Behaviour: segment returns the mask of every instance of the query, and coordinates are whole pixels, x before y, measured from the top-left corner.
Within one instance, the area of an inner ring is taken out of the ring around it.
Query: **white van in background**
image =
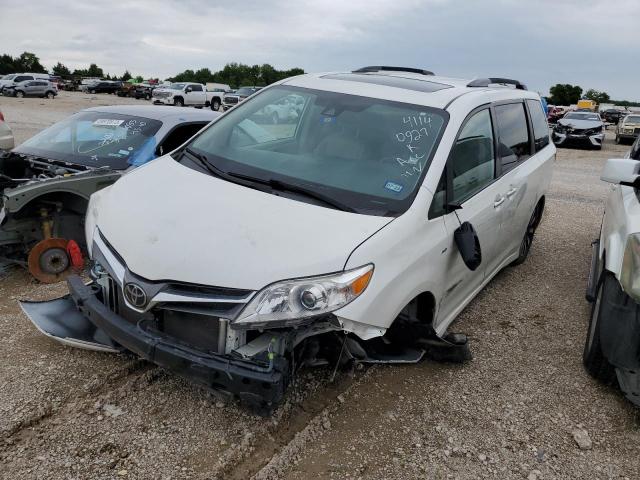
[[[16,84],[22,81],[40,79],[47,80],[51,79],[49,74],[35,73],[16,73],[12,74],[6,75],[0,79],[0,93],[4,87],[14,86]]]

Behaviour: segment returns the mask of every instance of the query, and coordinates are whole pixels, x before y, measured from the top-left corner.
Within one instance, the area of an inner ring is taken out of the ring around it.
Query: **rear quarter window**
[[[549,129],[546,117],[543,111],[541,102],[534,100],[526,100],[529,110],[533,128],[534,137],[535,151],[538,152],[549,144]]]

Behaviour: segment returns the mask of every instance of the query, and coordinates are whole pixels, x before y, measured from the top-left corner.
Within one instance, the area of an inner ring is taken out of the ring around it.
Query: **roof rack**
[[[352,71],[352,73],[367,73],[383,71],[390,71],[414,73],[424,75],[434,76],[434,73],[430,71],[421,69],[406,67],[380,66],[367,66],[362,68]]]
[[[466,87],[487,87],[492,84],[514,85],[516,89],[527,90],[526,85],[517,80],[509,79],[505,78],[492,77],[488,78],[479,78],[471,81]]]

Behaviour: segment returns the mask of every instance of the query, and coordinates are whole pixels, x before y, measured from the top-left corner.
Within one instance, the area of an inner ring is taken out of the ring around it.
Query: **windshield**
[[[409,207],[428,168],[448,118],[446,111],[427,107],[358,96],[285,86],[279,86],[265,90],[229,112],[198,137],[190,146],[193,151],[205,155],[210,162],[226,172],[251,176],[267,182],[274,180],[303,188],[325,197],[329,197],[359,213],[378,215],[399,215]]]
[[[11,75],[7,75],[2,78],[2,80],[12,80],[18,75],[14,74],[9,74]]]
[[[248,96],[252,94],[257,90],[253,88],[244,87],[239,89],[235,92],[235,93],[239,95],[244,95]]]
[[[624,123],[640,123],[640,115],[630,115],[625,118]]]
[[[172,83],[168,88],[176,90],[182,90],[185,86],[185,84],[183,83]]]
[[[27,154],[93,167],[107,166],[113,169],[127,169],[130,165],[137,166],[147,162],[155,157],[156,143],[154,136],[162,124],[160,121],[134,116],[93,111],[85,111],[76,114],[44,130],[14,149],[14,152]]]
[[[589,120],[596,121],[600,120],[599,116],[597,114],[587,113],[569,113],[563,118],[567,119],[584,120]]]

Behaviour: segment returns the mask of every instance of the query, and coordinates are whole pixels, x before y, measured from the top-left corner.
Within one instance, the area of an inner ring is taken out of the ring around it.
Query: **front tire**
[[[527,259],[535,234],[537,228],[541,220],[544,209],[544,200],[540,200],[533,212],[521,243],[518,258],[511,264],[514,266],[520,265]]]
[[[211,109],[214,111],[219,111],[221,106],[220,102],[218,99],[214,99],[211,104]]]
[[[615,142],[618,146],[621,142],[620,141],[620,139],[619,135],[616,135],[615,138]]]
[[[600,282],[595,302],[593,303],[590,320],[583,353],[583,363],[588,373],[593,377],[605,384],[614,384],[616,380],[615,368],[609,362],[603,354],[600,339],[600,319],[602,315],[612,315],[613,313],[605,300],[611,288],[616,288],[617,281],[614,276],[605,271],[603,281]]]
[[[22,98],[24,97],[24,93],[21,91],[16,91],[15,96],[18,98]]]
[[[49,99],[53,99],[55,96],[52,92],[48,92],[46,95],[47,98]]]
[[[175,100],[174,98],[174,106],[181,107],[185,106],[184,105],[184,101],[180,98],[176,98]]]

